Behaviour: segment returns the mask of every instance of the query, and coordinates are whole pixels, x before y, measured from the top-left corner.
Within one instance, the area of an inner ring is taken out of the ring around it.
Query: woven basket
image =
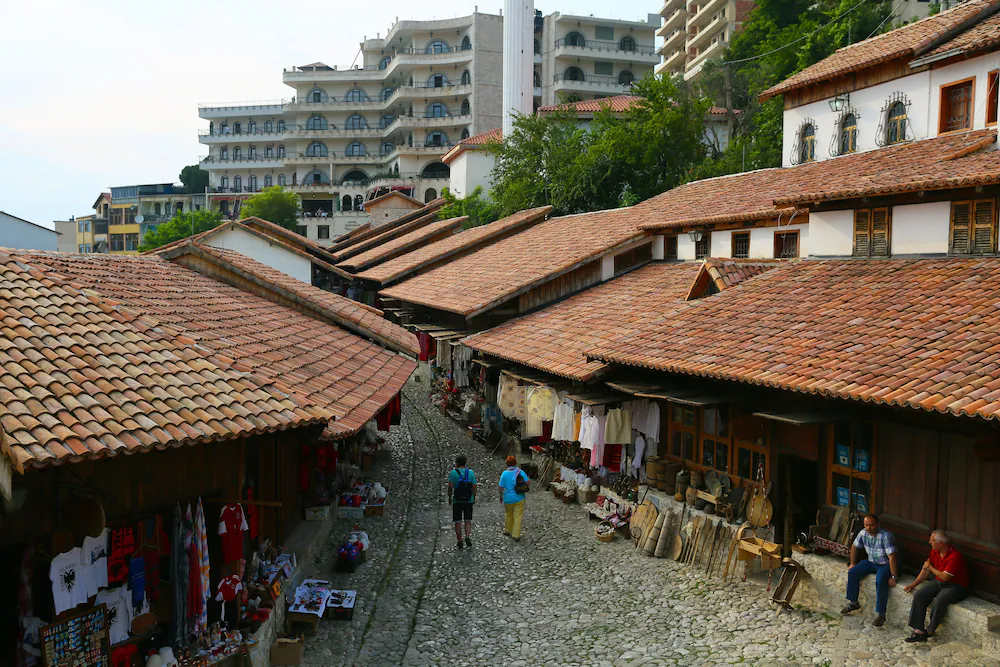
[[[615,532],[613,530],[609,533],[605,535],[599,533],[597,529],[604,525],[611,526],[610,522],[602,521],[595,529],[595,535],[599,541],[604,542],[609,542],[613,540],[615,536]]]

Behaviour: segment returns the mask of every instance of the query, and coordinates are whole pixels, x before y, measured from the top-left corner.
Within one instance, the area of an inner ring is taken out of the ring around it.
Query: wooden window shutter
[[[871,256],[886,257],[890,256],[890,231],[889,208],[880,208],[871,210]]]
[[[857,257],[865,257],[869,256],[870,242],[869,228],[870,216],[870,210],[867,209],[855,210],[854,235],[854,242],[853,255]]]
[[[970,252],[970,226],[972,214],[972,202],[953,202],[951,213],[950,245],[949,252],[955,254],[963,254]]]
[[[980,200],[975,203],[974,216],[973,220],[971,252],[978,254],[987,254],[995,252],[996,238],[994,222],[996,218],[994,200]]]

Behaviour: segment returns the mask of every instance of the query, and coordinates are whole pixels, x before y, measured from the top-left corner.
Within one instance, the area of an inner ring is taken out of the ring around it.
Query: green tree
[[[462,227],[466,229],[490,223],[498,219],[495,206],[487,199],[483,197],[483,190],[482,186],[478,186],[464,198],[458,198],[447,188],[443,189],[441,195],[448,203],[438,212],[438,218],[444,220],[457,217],[468,216],[468,220],[463,223]]]
[[[179,175],[179,179],[184,185],[187,192],[195,194],[204,192],[209,183],[209,173],[201,168],[197,165],[190,165],[183,168]]]
[[[243,204],[240,211],[241,217],[257,217],[294,230],[297,225],[297,217],[300,211],[299,197],[294,193],[286,190],[281,186],[266,187],[260,192],[249,197]]]
[[[195,210],[177,214],[170,220],[157,226],[155,230],[146,233],[139,248],[143,252],[155,249],[181,239],[213,229],[223,222],[220,213],[204,210]]]

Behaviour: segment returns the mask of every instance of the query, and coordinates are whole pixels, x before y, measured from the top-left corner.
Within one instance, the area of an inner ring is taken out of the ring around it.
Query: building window
[[[228,189],[229,185],[229,180],[227,176],[222,176],[220,180],[220,187],[224,190]]]
[[[583,72],[580,68],[575,66],[571,66],[565,70],[564,79],[570,81],[584,81],[585,77]]]
[[[257,133],[256,132],[256,122],[251,120],[248,124],[248,133],[253,134]]]
[[[677,244],[678,238],[676,235],[665,236],[664,245],[664,258],[668,260],[677,260],[678,256]]]
[[[428,203],[436,199],[437,199],[437,194],[436,190],[432,188],[428,188],[425,192],[425,203]]]
[[[815,161],[815,144],[816,134],[814,124],[807,123],[801,130],[800,135],[799,164]]]
[[[295,228],[296,233],[304,237],[307,237],[307,226],[297,225]]]
[[[986,110],[986,123],[989,125],[996,124],[998,117],[998,102],[1000,102],[1000,95],[998,95],[998,85],[1000,85],[1000,70],[996,70],[988,73],[987,107]]]
[[[174,213],[180,215],[183,211],[183,203],[179,201],[176,205]],[[168,209],[168,214],[169,212],[169,207]]]
[[[848,113],[842,120],[840,124],[840,131],[839,154],[842,155],[852,153],[857,151],[857,119],[856,115],[852,113]]]
[[[733,232],[731,242],[731,257],[739,259],[745,259],[749,257],[750,237],[750,232]]]
[[[570,32],[565,39],[565,44],[569,46],[582,47],[586,46],[586,41],[582,34],[575,32]]]
[[[533,85],[536,89],[541,87],[541,81],[540,74],[538,70],[533,70]]]
[[[461,80],[460,81],[461,85],[467,85],[471,84],[471,75],[469,70],[464,70],[461,76]]]
[[[695,255],[696,259],[703,259],[709,257],[711,246],[711,232],[702,232],[701,237],[702,238],[695,243]]]
[[[972,128],[973,110],[973,99],[974,77],[966,80],[947,85],[941,87],[939,123],[939,133],[944,133]]]
[[[258,181],[256,175],[251,175],[248,179],[248,187],[251,192],[256,192],[258,188],[257,187]]]
[[[158,216],[161,215],[161,205],[159,202],[155,202],[157,203],[154,203],[154,215]]]
[[[356,211],[360,211],[364,210],[364,199],[361,194],[354,197],[354,207]]]
[[[430,118],[443,118],[448,116],[448,111],[446,106],[440,102],[434,102],[426,107],[425,113],[425,117]]]
[[[164,214],[169,217],[171,214],[171,203],[167,201],[164,205]]]
[[[359,142],[353,142],[347,146],[345,153],[346,156],[351,157],[360,157],[366,155],[366,150],[363,144]]]
[[[643,245],[621,253],[614,257],[614,270],[615,276],[638,266],[652,259],[652,244],[648,243]]]
[[[328,96],[326,92],[319,88],[314,88],[307,94],[307,99],[308,103],[322,103],[328,101]]]
[[[461,133],[460,138],[462,140],[469,139],[470,135],[468,128],[464,128]]]
[[[626,52],[636,52],[636,43],[634,39],[630,36],[624,36],[619,43],[619,50]]]
[[[228,148],[226,147],[222,147],[220,151],[220,160],[223,161],[228,161],[229,157]]]
[[[878,208],[876,209],[860,209],[855,211],[853,257],[886,257],[890,256],[891,220],[890,208]]]
[[[78,253],[82,253],[86,252],[84,244],[78,244]]]
[[[111,234],[111,251],[125,251],[125,234]]]
[[[427,87],[434,88],[440,88],[449,85],[447,77],[443,74],[435,74],[428,78]]]
[[[461,46],[461,50],[471,50],[472,47],[470,37],[466,36],[462,38]]]
[[[949,252],[953,254],[987,254],[996,252],[997,240],[997,209],[995,199],[953,202],[951,208]]]
[[[779,259],[796,258],[799,256],[799,232],[796,230],[784,232],[775,232],[774,237],[774,257]]]
[[[328,129],[328,122],[326,118],[320,115],[313,115],[307,120],[306,127],[307,130],[324,130]]]
[[[277,149],[277,157],[282,160],[285,156],[285,149],[284,145],[279,145]]]
[[[283,187],[286,183],[286,177],[284,173],[278,175],[278,185]]]
[[[609,76],[613,74],[613,70],[614,64],[611,62],[596,61],[594,64],[594,74],[604,76]]]
[[[139,233],[128,233],[124,235],[125,237],[125,251],[137,251],[139,246]]]
[[[701,459],[700,463],[706,467],[726,472],[729,468],[729,413],[728,406],[723,405],[716,407],[707,407],[702,409],[702,429],[703,433]]]
[[[906,141],[907,110],[905,104],[900,101],[896,101],[890,107],[887,115],[886,138],[886,144],[889,145],[899,143]]]
[[[451,49],[443,40],[434,40],[428,44],[425,51],[429,54],[437,54],[449,52]]]
[[[227,135],[229,134],[229,127],[227,122],[223,122],[220,126],[220,134]]]
[[[233,187],[236,192],[242,192],[242,177],[238,175],[233,178]]]
[[[395,147],[395,143],[391,141],[387,141],[382,143],[380,148],[380,152],[382,156],[386,156],[392,153]]]
[[[255,160],[257,155],[257,151],[256,146],[250,146],[248,149],[248,159],[253,160]]]
[[[265,158],[269,159],[273,158],[273,146],[269,145],[265,147]]]
[[[263,128],[263,132],[265,133],[269,133],[273,132],[273,122],[269,120],[264,122]]]
[[[284,132],[285,128],[285,121],[280,119],[277,123],[277,131],[280,133]]]
[[[346,94],[344,98],[346,102],[357,103],[368,101],[368,97],[364,91],[358,88],[356,88],[351,90]]]
[[[358,130],[367,128],[367,123],[363,116],[355,114],[348,118],[345,124],[345,128],[351,130]]]
[[[240,134],[242,133],[241,124],[240,122],[234,122],[233,129],[234,134]]]
[[[381,100],[384,101],[388,100],[395,92],[395,87],[387,87],[382,90],[380,96]]]
[[[624,70],[620,72],[618,79],[618,83],[621,85],[630,85],[636,80],[632,72],[628,70]]]
[[[342,210],[348,212],[353,210],[353,198],[349,195],[344,195],[342,203]]]
[[[393,124],[396,120],[396,116],[391,114],[387,114],[382,117],[380,121],[380,128],[383,129],[387,128]]]
[[[264,187],[272,187],[273,183],[273,179],[272,175],[268,174],[264,176]]]
[[[737,439],[736,444],[735,468],[737,476],[745,480],[755,479],[761,474],[764,480],[770,478],[767,463],[767,448],[766,439],[761,436],[752,440],[745,440]]]
[[[385,56],[379,61],[378,66],[378,70],[385,70],[388,65],[391,61],[391,56]]]
[[[670,444],[668,455],[677,460],[686,460],[695,462],[695,445],[697,434],[697,413],[695,408],[674,404],[670,405]]]
[[[464,99],[461,106],[461,115],[469,115],[471,112],[471,107],[470,103],[468,99]]]
[[[308,147],[306,153],[306,157],[328,157],[328,150],[325,144],[321,142],[312,142]]]
[[[427,135],[425,142],[425,146],[430,147],[448,146],[448,137],[442,132],[436,131]]]
[[[834,506],[849,507],[852,512],[863,514],[872,511],[872,479],[875,467],[874,456],[874,426],[869,423],[840,423],[834,425],[828,484],[829,491],[828,502]]]
[[[317,239],[330,239],[330,225],[319,225],[317,228]]]

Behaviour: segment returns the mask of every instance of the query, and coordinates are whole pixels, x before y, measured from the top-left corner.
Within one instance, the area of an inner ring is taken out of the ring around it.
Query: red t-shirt
[[[931,564],[935,569],[952,574],[951,579],[946,583],[953,583],[964,587],[968,587],[968,575],[964,559],[960,552],[951,545],[943,557],[936,549],[932,549],[929,558]]]
[[[224,506],[221,512],[218,532],[222,539],[222,546],[224,563],[230,563],[243,558],[243,533],[249,528],[241,505],[237,504]]]

